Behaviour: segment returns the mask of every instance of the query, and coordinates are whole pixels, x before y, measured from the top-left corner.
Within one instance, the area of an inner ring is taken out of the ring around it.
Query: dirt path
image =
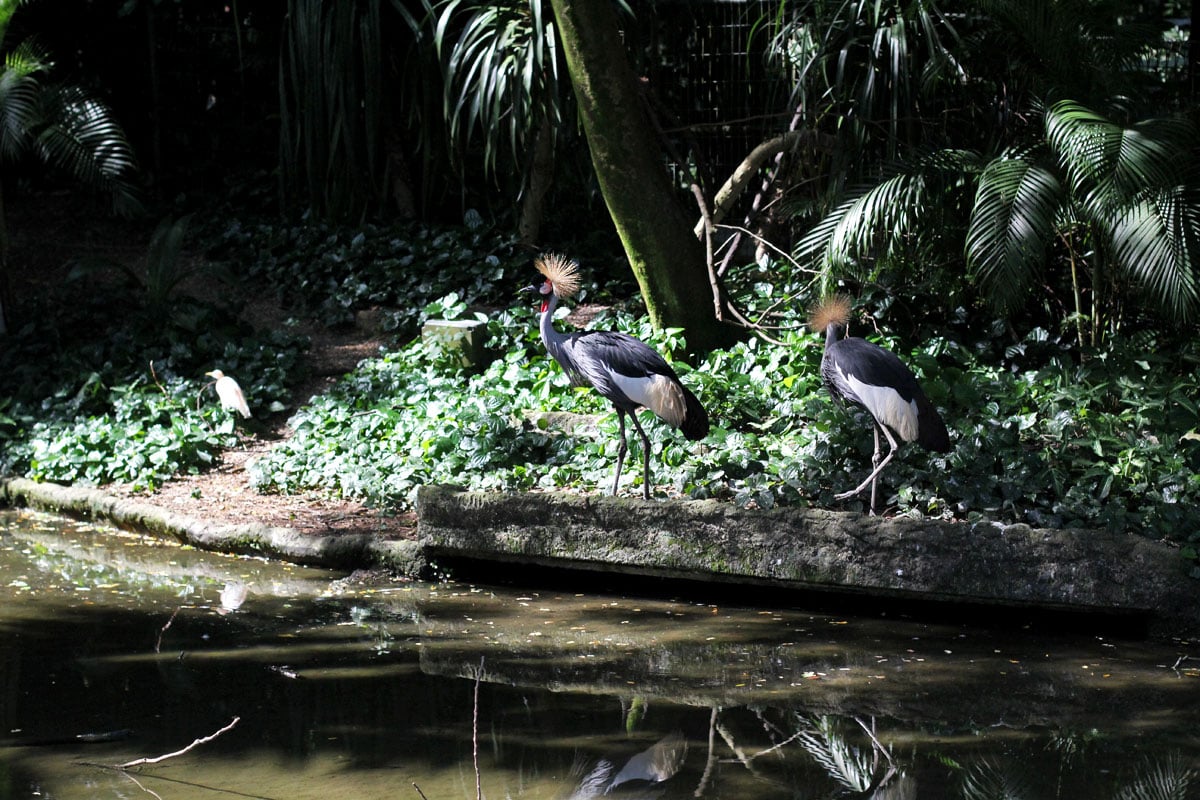
[[[134,492],[121,484],[102,487],[113,494],[137,498],[176,513],[223,523],[256,523],[289,527],[304,532],[373,532],[396,538],[415,537],[415,516],[410,513],[392,516],[355,502],[322,497],[314,493],[287,495],[261,495],[250,486],[245,466],[293,433],[285,424],[295,410],[326,389],[364,359],[378,354],[383,341],[372,333],[356,329],[333,331],[312,323],[301,330],[311,339],[311,349],[306,355],[308,380],[294,389],[292,408],[271,417],[266,435],[244,437],[241,446],[225,452],[219,465],[199,475],[177,477],[152,493]],[[62,281],[75,260],[87,255],[136,265],[144,256],[153,224],[124,222],[87,214],[68,196],[39,198],[43,203],[11,213],[13,282],[20,291],[32,290]],[[260,299],[248,305],[242,315],[257,328],[279,326],[290,314],[274,303],[274,292],[261,292]],[[211,296],[215,287],[198,277],[181,288],[199,297]],[[198,261],[197,254],[184,256]]]
[[[225,451],[219,466],[198,475],[178,476],[152,493],[134,493],[124,486],[107,486],[115,495],[134,496],[178,514],[232,524],[253,523],[292,528],[305,533],[374,533],[397,539],[415,538],[415,515],[410,512],[398,515],[386,514],[355,501],[335,499],[312,493],[292,495],[260,494],[250,484],[245,467],[292,434],[286,422],[294,410],[328,388],[361,361],[379,353],[382,341],[372,335],[356,330],[333,332],[318,328],[307,330],[313,344],[307,356],[309,379],[293,391],[294,408],[274,416],[269,435],[243,438],[241,447]]]

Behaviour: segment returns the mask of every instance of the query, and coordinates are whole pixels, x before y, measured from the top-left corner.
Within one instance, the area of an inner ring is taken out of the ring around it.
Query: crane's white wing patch
[[[918,409],[915,399],[906,402],[898,392],[890,387],[875,386],[863,382],[853,375],[839,370],[847,384],[851,387],[863,405],[877,420],[890,428],[905,441],[914,441],[918,435]]]
[[[645,377],[632,377],[621,374],[610,368],[607,373],[613,384],[633,402],[651,410],[668,424],[677,428],[682,424],[685,414],[685,405],[683,395],[668,376],[655,374]]]

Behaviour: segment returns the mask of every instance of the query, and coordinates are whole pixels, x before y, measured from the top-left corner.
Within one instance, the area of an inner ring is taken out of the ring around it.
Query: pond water
[[[425,798],[787,798],[1200,798],[1200,642],[1146,643],[1087,632],[1042,633],[768,606],[736,607],[708,598],[636,598],[569,587],[519,589],[457,583],[371,583],[327,571],[201,552],[161,541],[22,511],[0,512],[0,798],[287,798]]]

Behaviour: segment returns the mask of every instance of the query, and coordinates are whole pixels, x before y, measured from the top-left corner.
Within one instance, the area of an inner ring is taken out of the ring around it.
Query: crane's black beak
[[[520,289],[518,293],[531,293],[545,294],[549,292],[546,288],[547,281],[543,278],[539,276],[530,285]]]

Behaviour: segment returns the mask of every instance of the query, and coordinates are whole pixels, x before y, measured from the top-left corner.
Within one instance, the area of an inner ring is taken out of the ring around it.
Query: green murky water
[[[18,511],[0,513],[0,798],[358,798],[641,798],[1058,798],[1200,798],[1200,643],[1151,644],[1069,632],[1047,635],[778,609],[454,583],[369,585],[336,573],[189,550],[159,541]]]

